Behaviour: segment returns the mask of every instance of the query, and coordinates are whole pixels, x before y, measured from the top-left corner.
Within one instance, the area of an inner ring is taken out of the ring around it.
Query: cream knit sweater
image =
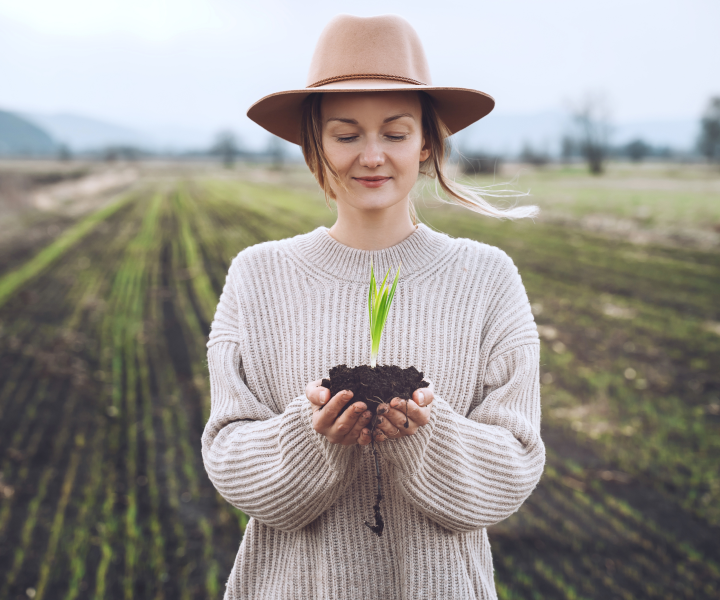
[[[496,598],[491,553],[485,528],[514,514],[535,487],[544,468],[545,452],[540,435],[539,340],[525,291],[511,258],[497,248],[466,239],[455,239],[422,225],[398,245],[379,251],[356,250],[335,241],[324,226],[293,238],[262,243],[243,250],[232,262],[207,343],[213,409],[202,438],[202,454],[208,475],[222,496],[251,517],[227,585],[225,598],[262,600],[423,599],[451,600]],[[332,445],[311,427],[311,405],[303,393],[307,382],[326,377],[331,366],[369,364],[370,345],[366,302],[371,257],[377,274],[402,264],[401,274],[380,347],[379,363],[416,367],[435,382],[430,423],[412,436],[379,444],[384,492],[382,511],[387,525],[382,537],[375,536],[362,522],[371,517],[376,484],[370,447]]]

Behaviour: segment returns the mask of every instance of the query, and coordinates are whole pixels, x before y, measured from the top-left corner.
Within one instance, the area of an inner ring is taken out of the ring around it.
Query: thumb
[[[322,408],[329,401],[330,397],[330,390],[321,386],[317,386],[312,389],[309,395],[307,396],[309,401],[317,408]]]

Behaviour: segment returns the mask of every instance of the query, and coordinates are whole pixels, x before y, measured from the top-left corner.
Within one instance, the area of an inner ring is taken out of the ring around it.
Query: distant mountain
[[[74,152],[82,152],[98,150],[113,146],[127,146],[150,151],[181,151],[206,149],[211,145],[213,138],[211,132],[170,125],[152,124],[133,128],[75,114],[51,114],[27,113],[23,116],[49,131],[55,139],[65,144]]]
[[[25,123],[24,134],[14,133],[13,136],[33,136],[35,153],[53,153],[59,144],[65,144],[74,152],[98,151],[113,146],[127,146],[155,152],[178,152],[209,149],[213,142],[215,132],[190,127],[148,123],[133,128],[75,114],[5,113]],[[572,123],[569,114],[560,110],[549,110],[541,112],[526,114],[493,113],[455,136],[456,146],[465,154],[481,151],[508,157],[518,156],[526,145],[530,145],[534,151],[559,156],[561,137],[572,132]],[[688,151],[694,147],[698,131],[698,121],[691,119],[613,122],[611,144],[617,147],[640,138],[653,147],[670,147],[677,150]],[[262,152],[270,135],[255,126],[251,127],[248,120],[248,126],[240,132],[244,143],[250,148]],[[0,153],[8,154],[9,134],[0,131]],[[290,156],[300,157],[299,151],[295,147]],[[10,131],[7,123],[4,128]]]
[[[23,115],[25,119],[30,120],[51,133],[54,138],[67,146],[74,152],[80,152],[92,150],[98,150],[112,146],[130,146],[140,148],[148,148],[153,145],[149,137],[133,129],[78,115],[68,114],[59,114],[49,115],[28,113]]]
[[[57,150],[56,143],[44,129],[14,113],[4,111],[0,111],[0,156],[44,156],[54,154]]]

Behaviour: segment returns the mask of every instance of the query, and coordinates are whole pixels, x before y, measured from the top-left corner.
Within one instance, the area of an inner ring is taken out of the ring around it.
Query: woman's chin
[[[402,198],[362,198],[360,199],[353,199],[352,205],[359,210],[365,210],[372,211],[388,209],[396,205],[397,203],[402,201]]]
[[[352,198],[347,198],[346,202],[357,209],[364,210],[377,210],[390,208],[408,197],[408,193],[400,194],[396,190],[377,188],[364,188],[360,189],[352,189]]]

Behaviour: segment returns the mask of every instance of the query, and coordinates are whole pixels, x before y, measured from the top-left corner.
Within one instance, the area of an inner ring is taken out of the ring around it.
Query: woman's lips
[[[357,181],[362,185],[369,188],[378,188],[391,179],[390,177],[367,177],[363,178],[353,178]]]

